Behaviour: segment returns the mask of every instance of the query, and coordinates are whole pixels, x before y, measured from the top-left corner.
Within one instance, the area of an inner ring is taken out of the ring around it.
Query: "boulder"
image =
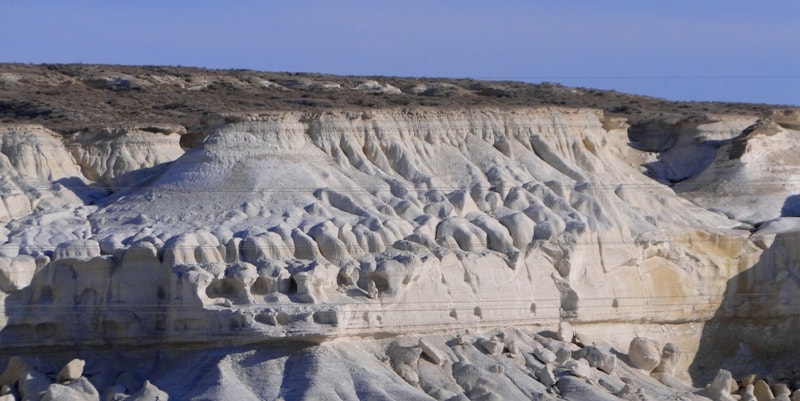
[[[562,364],[573,357],[572,356],[573,346],[569,343],[552,339],[537,334],[533,336],[537,342],[545,347],[555,355],[555,362],[558,364]]]
[[[422,352],[422,349],[418,347],[407,347],[401,346],[395,341],[389,346],[388,355],[393,365],[394,364],[416,364]]]
[[[394,371],[409,383],[415,386],[419,384],[419,376],[416,371],[420,355],[423,353],[422,349],[418,347],[405,347],[401,346],[395,340],[389,347],[387,352]]]
[[[537,359],[546,364],[552,363],[556,362],[557,358],[556,354],[550,350],[543,346],[539,344],[535,344],[534,349],[533,347],[532,353]]]
[[[20,375],[18,383],[18,391],[23,400],[39,401],[50,386],[50,380],[45,375],[31,369],[28,369]]]
[[[505,349],[508,353],[510,357],[515,357],[519,355],[521,351],[518,342],[512,339],[512,340],[507,341],[505,344]]]
[[[773,387],[775,397],[773,401],[791,401],[790,396],[791,398],[791,392],[788,387],[785,383],[776,383]]]
[[[443,351],[431,344],[427,341],[421,338],[418,343],[418,347],[422,350],[422,352],[429,360],[435,364],[440,365],[444,364],[448,360],[447,356]]]
[[[584,359],[575,360],[571,359],[564,364],[564,368],[568,370],[571,375],[587,379],[595,379],[595,371],[590,367],[588,362]]]
[[[633,367],[647,371],[648,373],[654,370],[660,363],[661,357],[661,353],[659,345],[656,341],[642,337],[635,337],[629,345],[628,358]]]
[[[754,387],[754,395],[758,401],[771,401],[774,399],[774,395],[770,387],[765,381],[760,379],[755,382]]]
[[[585,348],[587,352],[584,358],[588,363],[592,367],[609,374],[613,372],[616,365],[616,356],[610,352],[605,351],[593,346],[589,346]]]
[[[67,381],[71,381],[77,379],[83,375],[83,371],[85,366],[85,361],[80,359],[73,359],[62,368],[57,377],[57,381],[60,383]]]
[[[504,344],[496,337],[492,337],[491,339],[479,338],[476,343],[489,355],[497,355],[501,354],[504,348]]]
[[[0,386],[13,385],[19,379],[23,372],[30,369],[30,364],[22,358],[18,356],[11,356],[9,359],[5,369],[1,375],[0,373]]]
[[[567,342],[572,342],[575,335],[575,331],[569,322],[563,320],[559,322],[557,333],[556,331],[555,335],[556,339],[560,341]]]
[[[468,393],[476,389],[481,379],[483,372],[473,364],[462,362],[456,362],[453,366],[452,370],[453,372],[453,377],[458,385],[466,392]]]

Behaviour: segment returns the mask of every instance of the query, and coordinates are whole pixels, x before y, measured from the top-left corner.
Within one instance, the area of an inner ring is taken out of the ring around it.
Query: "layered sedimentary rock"
[[[38,126],[5,125],[0,131],[2,146],[0,280],[4,307],[0,334],[5,346],[248,342],[285,338],[321,340],[353,336],[373,336],[508,326],[554,327],[566,319],[585,332],[600,334],[608,327],[626,327],[624,336],[608,339],[622,350],[638,330],[664,330],[661,340],[676,341],[691,352],[698,348],[702,323],[718,315],[718,306],[733,293],[729,281],[761,260],[770,269],[791,273],[790,264],[776,261],[792,243],[752,241],[749,225],[689,202],[646,174],[664,180],[685,181],[711,173],[726,150],[756,122],[756,118],[718,116],[709,121],[677,124],[675,140],[664,145],[654,128],[631,127],[596,110],[556,108],[417,109],[413,110],[294,112],[236,115],[210,130],[202,143],[181,140],[186,130],[175,126],[124,126],[60,136]],[[774,298],[794,292],[763,288],[769,280],[755,277],[747,283]],[[709,134],[726,144],[693,148],[690,139]],[[705,162],[678,163],[679,155],[694,156],[703,152]],[[694,336],[670,339],[671,330],[696,332]],[[778,317],[793,313],[794,306],[769,310]],[[784,121],[776,134],[787,136],[795,131]],[[754,314],[754,309],[739,305],[734,313]],[[611,363],[594,353],[595,365]]]
[[[777,110],[757,120],[742,116],[709,116],[705,119],[684,121],[673,124],[646,125],[631,131],[632,146],[652,153],[646,164],[648,174],[661,181],[672,186],[676,192],[705,208],[722,212],[731,217],[749,224],[756,224],[780,216],[800,216],[800,204],[797,200],[800,184],[792,178],[798,174],[795,140],[797,113],[791,110]]]
[[[36,209],[37,195],[27,197],[8,225],[6,259],[38,261],[38,273],[8,300],[40,309],[78,305],[89,307],[140,305],[154,309],[148,330],[163,330],[164,335],[214,327],[260,328],[273,333],[287,322],[310,323],[309,333],[327,334],[395,326],[416,311],[416,324],[456,324],[514,320],[527,321],[576,317],[582,321],[644,319],[702,320],[702,312],[658,306],[683,301],[712,304],[721,293],[718,276],[730,276],[749,255],[745,232],[733,230],[737,223],[695,207],[644,177],[625,158],[626,131],[602,129],[603,116],[597,112],[562,109],[523,110],[439,111],[262,115],[219,129],[202,144],[146,175],[141,171],[176,153],[156,145],[164,133],[155,133],[153,146],[125,147],[143,137],[139,130],[106,139],[131,156],[122,157],[101,144],[64,146],[41,128],[27,139],[49,149],[17,162],[14,172],[37,181],[38,192],[58,192],[42,183],[64,179],[77,183],[58,207]],[[14,313],[9,326],[47,323],[88,334],[117,319],[104,311],[88,328],[68,322],[39,322],[46,313]],[[86,196],[96,180],[112,191],[114,177],[142,173],[141,180],[94,201]],[[132,292],[127,284],[138,275],[143,282]],[[378,291],[376,300],[367,297],[371,282]],[[52,153],[60,154],[56,167],[40,162],[53,160]],[[23,178],[9,181],[27,191]],[[709,275],[708,264],[723,272]]]

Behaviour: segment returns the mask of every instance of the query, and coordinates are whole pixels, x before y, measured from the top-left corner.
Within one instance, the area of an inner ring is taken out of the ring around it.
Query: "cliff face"
[[[612,348],[624,351],[636,335],[672,342],[668,371],[704,384],[721,366],[740,374],[793,374],[791,345],[797,322],[797,184],[790,178],[796,171],[797,112],[745,105],[680,104],[610,92],[516,83],[390,78],[373,80],[345,77],[128,67],[0,65],[0,226],[0,339],[8,355],[36,348],[76,352],[98,346],[130,350],[131,369],[181,399],[237,394],[254,399],[278,399],[300,387],[308,399],[358,399],[392,389],[386,399],[515,399],[584,398],[590,390],[573,377],[597,380],[592,397],[633,396],[622,378],[632,378],[657,400],[695,390],[668,378],[656,384],[610,354]],[[93,377],[93,382],[120,386],[119,366]],[[23,389],[11,362],[0,383]],[[113,367],[119,356],[93,352],[96,364]],[[157,358],[147,352],[164,353],[158,368],[142,366]],[[785,355],[781,370],[767,365]],[[344,380],[325,366],[349,372]],[[200,347],[185,357],[172,354]],[[580,335],[572,341],[569,323]]]
[[[514,324],[551,326],[566,318],[574,324],[623,323],[651,325],[702,322],[714,315],[729,278],[748,268],[760,252],[737,221],[695,206],[641,173],[642,154],[628,147],[628,126],[597,111],[562,108],[480,109],[305,113],[291,112],[232,116],[199,145],[183,152],[179,127],[127,127],[61,137],[37,126],[7,126],[3,130],[5,228],[3,238],[4,343],[12,345],[109,343],[250,341],[287,337],[329,338],[341,336],[420,332]],[[733,118],[728,124],[745,127],[753,121]]]

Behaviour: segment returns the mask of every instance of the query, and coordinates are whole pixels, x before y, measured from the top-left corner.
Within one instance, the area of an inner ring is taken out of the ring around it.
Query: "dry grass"
[[[0,64],[0,123],[37,123],[63,133],[104,125],[124,123],[168,123],[184,125],[191,132],[199,132],[211,121],[226,113],[282,111],[286,110],[315,112],[333,109],[367,109],[433,107],[445,108],[542,106],[549,105],[601,109],[608,115],[625,117],[637,125],[653,120],[672,121],[702,118],[709,113],[720,114],[732,113],[754,115],[768,114],[773,105],[708,102],[677,102],[610,91],[567,87],[550,83],[534,84],[506,81],[483,81],[468,79],[339,76],[316,74],[276,73],[245,70],[215,70],[181,67],[93,65],[78,64],[48,65]],[[398,87],[403,93],[368,93],[355,88],[369,80]]]

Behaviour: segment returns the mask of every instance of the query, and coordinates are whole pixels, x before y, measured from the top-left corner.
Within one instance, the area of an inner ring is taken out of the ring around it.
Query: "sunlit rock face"
[[[735,115],[676,129],[675,141],[657,146],[642,126],[631,132],[624,121],[607,119],[600,111],[563,108],[419,109],[412,110],[296,112],[242,115],[214,129],[202,143],[187,149],[181,147],[182,126],[131,126],[60,136],[38,126],[4,126],[0,131],[2,177],[0,197],[0,286],[4,301],[2,340],[10,345],[119,343],[256,341],[277,338],[322,339],[362,335],[395,334],[503,326],[553,326],[566,319],[590,332],[603,333],[603,327],[620,327],[631,336],[607,339],[624,348],[641,327],[699,325],[714,316],[727,291],[728,280],[752,266],[766,247],[750,239],[749,226],[710,209],[711,193],[690,182],[707,180],[740,135],[750,135],[738,168],[747,170],[747,152],[759,148],[760,132],[774,131],[788,139],[794,128],[788,122],[746,131],[756,120]],[[691,141],[699,132],[731,140],[714,148],[692,149]],[[680,177],[683,192],[705,208],[677,195],[663,180]],[[694,336],[671,340],[693,353],[701,334]],[[675,166],[679,157],[697,157],[685,171]]]

